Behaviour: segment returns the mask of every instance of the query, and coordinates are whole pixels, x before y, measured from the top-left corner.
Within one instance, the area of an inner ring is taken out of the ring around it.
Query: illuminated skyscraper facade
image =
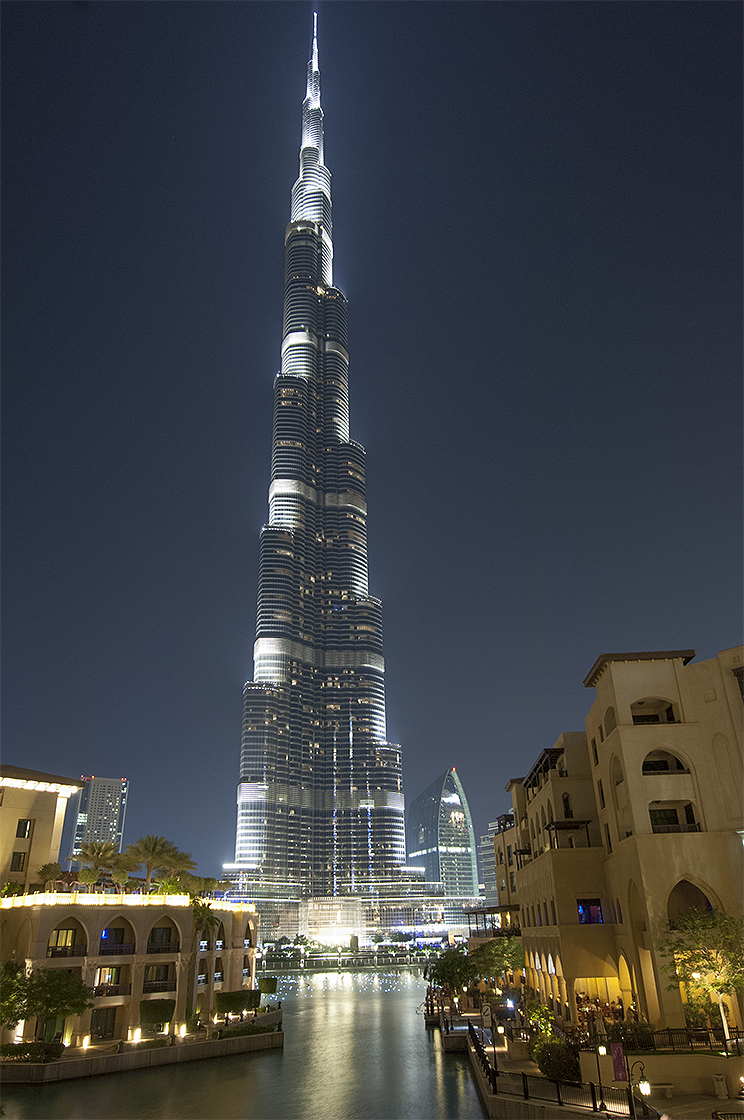
[[[408,857],[412,865],[424,866],[426,880],[443,884],[445,897],[478,897],[477,860],[475,838],[470,811],[462,784],[454,767],[443,774],[414,800],[409,808],[407,822],[407,839]]]
[[[306,897],[312,895],[374,894],[383,884],[398,881],[405,859],[404,810],[400,746],[386,742],[382,604],[368,592],[364,448],[350,439],[346,297],[333,283],[331,176],[325,164],[316,17],[303,106],[299,176],[292,191],[291,218],[285,234],[286,264],[281,368],[274,381],[274,414],[268,521],[260,535],[259,578],[253,679],[245,684],[234,870],[239,872],[244,888],[258,897]]]
[[[78,796],[72,854],[79,854],[82,844],[97,841],[114,843],[118,851],[122,851],[128,789],[128,780],[124,778],[83,777],[81,779],[85,784]],[[72,871],[80,870],[82,865],[77,861],[72,861],[69,866]]]

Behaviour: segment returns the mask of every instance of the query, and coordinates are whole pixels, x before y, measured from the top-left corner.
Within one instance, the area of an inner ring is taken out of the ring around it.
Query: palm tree
[[[116,844],[110,841],[102,841],[95,840],[81,843],[78,853],[74,852],[66,858],[68,862],[75,861],[88,866],[99,871],[110,871],[115,867],[120,857],[120,853]]]
[[[133,844],[128,846],[125,855],[137,860],[137,866],[144,865],[146,872],[145,892],[149,893],[153,874],[157,872],[169,875],[179,871],[188,871],[195,868],[196,864],[192,859],[190,853],[181,852],[173,842],[165,838],[153,834],[142,837]]]

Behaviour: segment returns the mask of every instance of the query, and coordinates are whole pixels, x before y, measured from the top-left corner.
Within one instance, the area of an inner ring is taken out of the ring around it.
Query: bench
[[[665,1097],[672,1098],[672,1090],[674,1087],[674,1083],[664,1082],[658,1082],[654,1083],[651,1083],[651,1091],[654,1092],[660,1090],[665,1090]]]

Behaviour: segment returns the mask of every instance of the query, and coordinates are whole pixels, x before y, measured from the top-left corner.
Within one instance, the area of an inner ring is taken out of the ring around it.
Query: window
[[[171,936],[174,931],[169,927],[154,927],[150,932],[148,939],[148,943],[152,945],[159,944],[168,944],[176,938]]]
[[[577,899],[577,905],[579,924],[602,924],[603,920],[601,906],[601,902],[599,898]]]
[[[616,899],[616,908],[618,923],[622,924],[623,920],[621,906],[619,900],[620,899]]]
[[[512,846],[507,846],[508,865],[513,867],[513,859]]]
[[[537,905],[537,922],[538,926],[542,926],[542,916],[540,904],[539,902]]]
[[[597,790],[600,808],[605,809],[605,798],[604,796],[602,780],[600,779],[597,785]]]
[[[591,741],[592,750],[594,765],[598,765],[598,755],[596,741],[593,737]]]
[[[571,799],[569,793],[564,793],[562,799],[563,803],[564,819],[573,819],[573,813],[571,805]]]
[[[604,740],[604,735],[602,725],[600,724],[598,728],[600,742],[601,744]]]
[[[606,823],[604,827],[605,831],[606,846],[608,854],[612,854],[612,847],[610,835],[609,827]]]
[[[557,921],[555,904],[554,899],[551,899],[551,910],[552,924],[557,926]]]
[[[32,821],[28,819],[19,819],[17,824],[16,837],[19,838],[25,839],[29,838],[31,830]]]
[[[515,873],[513,870],[510,874],[510,885],[512,891],[516,891],[516,878]]]
[[[499,864],[502,865],[504,864],[504,855],[503,851],[499,851]]]
[[[24,871],[26,856],[26,852],[17,851],[12,853],[10,872],[22,872]]]
[[[75,928],[62,928],[52,931],[49,940],[49,948],[62,948],[73,947],[75,944]]]

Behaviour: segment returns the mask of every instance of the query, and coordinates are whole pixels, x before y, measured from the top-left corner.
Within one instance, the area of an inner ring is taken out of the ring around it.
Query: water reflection
[[[38,1088],[5,1087],[6,1120],[49,1120],[50,1116],[78,1120],[205,1120],[395,1120],[481,1120],[484,1116],[466,1058],[441,1052],[438,1039],[432,1039],[416,1010],[424,998],[425,984],[419,970],[383,973],[321,973],[280,977],[277,996],[282,999],[285,1018],[285,1048],[279,1051],[192,1063],[181,1067],[138,1071]]]

